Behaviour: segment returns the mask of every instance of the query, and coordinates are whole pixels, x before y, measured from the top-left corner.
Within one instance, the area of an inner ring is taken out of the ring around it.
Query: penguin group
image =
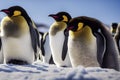
[[[105,24],[99,20],[91,17],[85,16],[80,16],[72,18],[70,14],[67,12],[62,11],[54,14],[48,14],[48,16],[53,18],[55,20],[46,33],[40,32],[34,22],[25,10],[25,9],[19,6],[13,6],[6,9],[2,9],[0,12],[4,12],[7,16],[2,19],[0,26],[0,63],[9,64],[13,64],[22,65],[33,64],[35,61],[40,60],[42,64],[43,63],[54,64],[58,67],[76,67],[80,65],[84,66],[85,67],[97,67],[113,69],[120,71],[120,59],[119,55],[120,51],[120,47],[119,43],[120,37],[120,25],[115,24],[117,23],[112,24],[112,33]]]

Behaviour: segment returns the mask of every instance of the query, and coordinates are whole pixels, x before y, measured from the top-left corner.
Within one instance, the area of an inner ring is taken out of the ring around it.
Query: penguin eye
[[[63,15],[62,18],[63,16],[63,20],[62,21],[68,22],[68,20],[67,16]]]
[[[13,16],[17,16],[21,15],[21,12],[19,11],[14,11],[14,12]]]
[[[80,22],[79,21],[77,31],[80,30],[82,29],[80,28],[82,28],[84,24]]]

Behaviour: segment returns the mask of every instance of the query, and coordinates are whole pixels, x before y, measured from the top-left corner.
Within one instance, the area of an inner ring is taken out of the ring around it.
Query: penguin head
[[[12,32],[18,33],[19,30],[21,34],[21,31],[23,34],[23,31],[28,31],[28,27],[32,28],[33,26],[32,21],[25,10],[21,7],[19,6],[13,6],[11,7],[10,7],[6,9],[2,9],[1,12],[3,12],[7,14],[7,17],[3,18],[3,21],[6,22],[2,25],[8,26],[10,27],[5,27],[3,26],[6,31],[7,29],[7,32],[9,31],[10,33],[9,34],[7,33],[6,32],[6,36],[7,34],[9,35],[14,35]],[[11,21],[11,20],[14,21],[11,25]],[[8,25],[9,23],[10,25]],[[23,27],[24,26],[26,27]],[[16,37],[16,34],[15,35]]]
[[[115,35],[118,25],[118,23],[112,23],[111,26],[111,30],[113,37]]]
[[[7,9],[3,9],[0,11],[6,13],[9,17],[16,16],[24,16],[24,17],[28,14],[26,12],[22,7],[18,6],[13,6]]]
[[[68,23],[70,21],[71,17],[69,13],[65,12],[59,12],[56,14],[50,14],[49,16],[55,19],[55,21],[59,21],[57,22],[62,21]]]
[[[72,21],[71,19],[68,25],[67,30],[72,30],[70,31],[76,32],[78,30],[82,29],[84,25],[84,23],[78,19],[77,18],[73,18]]]
[[[68,32],[69,30],[69,34],[72,39],[78,39],[78,40],[82,38],[82,40],[86,39],[84,40],[89,43],[90,42],[85,40],[92,40],[91,35],[93,35],[92,30],[92,23],[91,23],[88,21],[84,19],[82,18],[84,17],[77,17],[72,19],[71,19],[68,24],[67,29]]]
[[[118,23],[112,23],[112,25],[111,25],[113,29],[116,29],[118,25]]]
[[[9,9],[2,9],[0,12],[2,12],[6,13],[8,17],[12,18],[13,17],[21,16],[24,17],[30,27],[31,23],[32,25],[32,20],[31,19],[25,10],[25,9],[19,6],[13,6],[11,7],[7,8]]]
[[[85,16],[79,16],[81,17],[76,17],[70,20],[68,25],[67,30],[70,30],[74,32],[78,31],[82,29],[87,26],[88,28],[88,25],[91,29],[93,33],[94,32],[97,31],[103,27],[103,26],[100,21],[94,18],[89,17]]]

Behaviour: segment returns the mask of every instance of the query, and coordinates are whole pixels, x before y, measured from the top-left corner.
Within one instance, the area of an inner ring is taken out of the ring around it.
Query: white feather
[[[71,64],[68,53],[67,54],[67,55],[64,61],[62,59],[62,52],[64,40],[65,39],[64,32],[63,30],[60,31],[55,34],[57,35],[53,35],[49,34],[50,41],[50,45],[52,53],[53,59],[55,63],[58,67],[63,66],[70,66],[71,68]],[[56,24],[54,24],[50,27],[52,27]],[[49,33],[51,30],[50,28],[50,30]]]
[[[3,37],[2,39],[3,51],[4,55],[5,59],[4,57],[4,62],[5,62],[11,59],[21,59],[26,61],[31,64],[32,62],[33,64],[34,58],[34,52],[32,48],[30,36],[30,34],[25,34],[25,35],[18,38],[14,38],[12,37],[7,38]]]
[[[5,63],[11,59],[18,59],[26,61],[31,64],[32,62],[33,64],[34,58],[34,53],[31,42],[31,38],[29,28],[27,23],[23,17],[21,16],[17,16],[19,17],[11,17],[13,18],[8,17],[4,17],[1,22],[1,36],[2,34],[1,38],[2,42],[2,46],[4,57],[4,63]],[[17,24],[19,25],[15,27],[20,27],[21,31],[20,29],[21,33],[20,36],[15,37],[11,36],[13,37],[9,36],[9,37],[4,34],[6,31],[4,29],[5,25],[8,25],[9,27],[9,23],[13,23],[13,21],[16,25]]]
[[[75,40],[69,36],[68,43],[68,50],[72,66],[75,67],[79,66],[80,65],[84,66],[85,67],[95,67],[99,66],[97,59],[97,47],[96,38],[91,34],[90,33],[91,37],[91,40],[84,39],[86,38],[84,37],[85,38],[81,37],[77,40]]]
[[[49,35],[47,35],[46,38],[44,46],[45,52],[45,56],[44,63],[49,63],[52,53],[51,52],[49,41]]]

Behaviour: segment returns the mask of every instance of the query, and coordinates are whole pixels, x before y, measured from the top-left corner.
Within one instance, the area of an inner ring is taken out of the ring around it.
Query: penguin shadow
[[[37,66],[33,65],[17,65],[11,64],[2,65],[5,67],[1,68],[0,67],[0,71],[9,73],[14,72],[18,72],[31,73],[41,73],[41,71],[47,71],[49,70],[45,69],[42,67]],[[18,68],[21,67],[22,67],[22,69]],[[25,70],[26,69],[26,66],[28,70]],[[31,68],[31,69],[30,70],[30,68]],[[35,68],[35,69],[34,70],[34,68]],[[24,68],[25,68],[25,69],[24,69]]]

